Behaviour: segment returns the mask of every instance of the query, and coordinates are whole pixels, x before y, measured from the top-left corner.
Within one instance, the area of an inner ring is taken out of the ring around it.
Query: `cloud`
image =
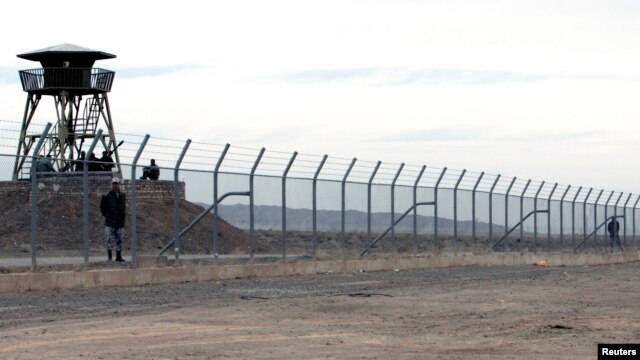
[[[391,68],[346,68],[342,69],[314,69],[278,75],[270,78],[299,83],[339,82],[356,81],[369,81],[379,85],[388,86],[421,85],[481,85],[505,83],[528,83],[549,80],[600,81],[629,82],[640,82],[640,77],[627,75],[611,74],[582,74],[566,76],[558,75],[521,73],[502,71],[463,69],[439,68],[411,69]]]
[[[118,68],[114,70],[119,78],[131,79],[145,77],[157,77],[166,75],[182,71],[201,69],[206,66],[200,65],[179,64],[177,65],[153,66],[130,68]]]
[[[361,69],[322,69],[310,70],[287,74],[282,75],[281,78],[286,81],[295,82],[319,82],[338,81],[342,81],[366,78],[371,78],[378,75],[380,70],[376,69],[371,69],[363,68]]]
[[[292,127],[280,128],[276,130],[270,131],[265,130],[260,132],[259,134],[253,134],[243,139],[248,143],[269,144],[290,142],[291,140],[317,131],[317,127],[302,127],[294,126]]]
[[[628,82],[635,83],[640,82],[640,77],[636,76],[622,75],[618,75],[611,74],[607,75],[579,75],[571,77],[566,78],[571,79],[589,81],[609,81],[624,82]]]
[[[508,72],[459,69],[420,69],[422,70],[404,71],[393,71],[388,78],[388,84],[393,85],[401,85],[424,84],[436,85],[445,84],[484,84],[507,83],[519,83],[539,81],[548,79],[548,76],[533,74],[524,74]]]
[[[585,131],[578,131],[574,132],[565,132],[543,133],[539,132],[535,133],[519,133],[510,135],[502,136],[495,139],[497,141],[505,141],[528,142],[532,141],[539,142],[551,142],[579,140],[597,137],[607,133],[608,132]]]
[[[389,136],[374,139],[371,141],[388,142],[411,142],[434,141],[465,141],[477,139],[481,137],[479,134],[478,129],[443,128],[435,128],[433,129],[428,129],[397,134]]]
[[[427,69],[403,69],[381,68],[353,68],[349,69],[317,69],[285,74],[275,77],[286,81],[303,83],[330,82],[360,80],[373,81],[382,85],[399,86],[403,85],[426,84],[434,85],[447,84],[484,84],[507,83],[518,83],[539,81],[549,79],[549,76],[537,74],[527,74],[499,71],[437,68]]]

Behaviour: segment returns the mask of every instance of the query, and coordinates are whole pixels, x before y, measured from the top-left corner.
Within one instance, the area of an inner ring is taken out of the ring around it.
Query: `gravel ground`
[[[131,288],[105,288],[11,294],[0,296],[0,359],[212,359],[216,358],[265,359],[332,358],[338,359],[441,358],[596,358],[597,343],[640,343],[639,263],[589,267],[468,267],[406,271],[243,279],[221,282],[147,286]]]

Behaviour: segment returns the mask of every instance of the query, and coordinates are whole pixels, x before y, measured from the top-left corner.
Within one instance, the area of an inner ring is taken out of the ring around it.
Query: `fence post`
[[[623,234],[625,245],[625,249],[627,245],[626,241],[627,239],[627,228],[626,230],[627,223],[627,206],[632,195],[632,193],[631,192],[628,196],[623,208],[623,213],[624,223]]]
[[[464,168],[458,179],[456,183],[454,189],[453,198],[453,210],[454,220],[453,218],[454,224],[454,238],[456,253],[457,251],[458,246],[457,229],[457,193],[459,185],[463,178],[466,172],[466,168],[465,170]]]
[[[563,228],[564,230],[563,221],[563,207],[564,200],[566,196],[571,188],[571,185],[568,185],[560,200],[560,237],[561,247],[563,247],[564,243],[564,233]]]
[[[597,246],[598,241],[597,226],[598,228],[597,213],[597,206],[602,194],[604,190],[600,190],[600,191],[595,201],[594,206],[594,247]]]
[[[404,163],[401,163],[397,172],[393,179],[391,186],[391,234],[393,247],[397,252],[397,244],[395,234],[395,185],[398,178],[399,177],[404,166]]]
[[[227,143],[224,148],[217,162],[215,167],[213,177],[214,175],[213,187],[214,185],[213,203],[214,207],[213,232],[213,245],[214,261],[218,262],[217,261],[218,257],[218,196],[218,173],[222,163],[231,145]]]
[[[286,257],[286,181],[287,175],[297,156],[297,150],[292,155],[282,176],[282,258],[285,259]]]
[[[131,174],[131,182],[130,180],[131,188],[131,231],[132,235],[131,244],[132,267],[135,268],[137,267],[137,189],[136,180],[137,182],[136,171],[137,163],[151,135],[146,134],[133,160]]]
[[[341,240],[343,251],[346,247],[345,226],[345,221],[346,199],[346,182],[349,175],[351,171],[357,160],[356,158],[353,158],[342,180],[341,187]]]
[[[585,247],[586,247],[586,238],[587,234],[586,229],[586,211],[588,198],[589,198],[592,192],[593,188],[590,188],[584,200],[583,207],[583,239]]]
[[[617,218],[617,213],[618,205],[623,195],[623,192],[621,192],[614,206],[614,221],[618,221]],[[615,235],[619,237],[619,231],[618,229],[618,233]]]
[[[474,185],[472,192],[472,237],[475,243],[476,241],[477,243],[476,232],[476,190],[484,175],[484,172],[481,172],[480,176],[479,176]]]
[[[250,258],[253,259],[255,251],[255,234],[254,197],[254,176],[258,166],[262,158],[266,148],[262,147],[254,163],[251,171],[249,180],[250,192],[249,202],[250,220],[249,246]]]
[[[636,208],[640,200],[640,196],[639,195],[636,201],[633,206],[633,233],[632,238],[634,246],[634,249],[637,249],[635,236],[636,234]]]
[[[36,167],[37,167],[37,157],[44,141],[52,125],[51,123],[47,123],[32,153],[31,160],[30,176],[31,178],[31,254],[32,252],[31,265],[32,271],[35,271],[37,266],[36,260],[37,240],[38,215],[37,198],[37,193],[38,187]]]
[[[575,254],[576,250],[577,251],[576,247],[575,232],[575,203],[582,189],[582,186],[580,186],[574,197],[572,201],[572,246]]]
[[[418,251],[417,228],[417,188],[420,180],[426,168],[426,165],[423,165],[419,174],[414,183],[413,190],[413,232],[414,252],[414,256],[417,256]]]
[[[102,129],[99,128],[87,152],[83,161],[83,255],[85,264],[89,263],[89,195],[88,174],[89,158],[91,160],[94,149],[101,137],[102,133]]]
[[[377,172],[381,164],[381,161],[378,161],[371,175],[368,183],[367,196],[367,248],[370,248],[372,239],[371,238],[371,193],[372,183]]]
[[[524,222],[523,224],[524,218],[524,197],[527,190],[531,182],[531,179],[529,179],[526,184],[520,196],[520,240],[523,245],[524,243]]]
[[[537,203],[539,195],[544,186],[545,182],[546,181],[542,181],[542,182],[536,193],[534,197],[534,210],[535,212],[533,216],[534,224],[534,252],[537,252],[538,245],[537,240],[537,215],[538,217],[537,208]]]
[[[178,265],[179,258],[180,252],[180,228],[179,213],[180,209],[179,205],[180,201],[179,194],[179,169],[182,162],[191,143],[191,139],[187,139],[187,140],[175,165],[174,172],[174,236],[175,242],[174,244],[175,248],[174,252],[175,260],[175,264]]]
[[[501,176],[502,175],[498,174],[493,183],[490,189],[489,196],[489,238],[490,242],[492,241],[493,237],[493,218],[492,214],[493,206],[492,208],[493,198],[493,192]]]
[[[434,246],[438,249],[439,249],[438,240],[438,203],[437,199],[438,195],[438,191],[440,183],[448,168],[444,167],[436,183],[434,190]]]
[[[515,178],[514,176],[505,194],[505,223],[504,227],[505,237],[505,247],[508,251],[509,247],[508,242],[508,238],[505,236],[508,236],[508,219],[509,211],[508,213],[509,194],[516,180],[516,176]]]
[[[606,240],[607,232],[607,227],[606,222],[608,218],[608,208],[610,200],[611,200],[614,193],[612,190],[605,204],[605,226],[603,226],[603,230],[605,238]]]
[[[558,183],[555,183],[552,189],[548,198],[547,207],[548,212],[547,213],[547,241],[550,246],[551,242],[551,201],[552,197],[555,192],[556,188],[557,190]]]
[[[312,225],[313,229],[312,240],[312,258],[316,258],[317,244],[317,179],[328,157],[329,156],[325,154],[322,159],[314,175],[312,186]]]

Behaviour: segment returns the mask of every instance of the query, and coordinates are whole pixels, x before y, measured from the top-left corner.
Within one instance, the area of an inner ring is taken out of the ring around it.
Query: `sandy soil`
[[[296,359],[353,359],[496,358],[595,359],[597,343],[640,343],[639,263],[591,267],[470,267],[413,271],[346,274],[329,274],[270,279],[247,279],[224,282],[46,292],[3,295],[0,299],[0,358],[5,359]]]

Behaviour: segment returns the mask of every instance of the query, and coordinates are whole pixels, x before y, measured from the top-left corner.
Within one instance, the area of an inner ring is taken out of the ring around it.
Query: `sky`
[[[112,1],[105,3],[74,1],[57,2],[34,0],[27,6],[17,1],[3,2],[0,32],[4,34],[0,51],[0,120],[21,121],[26,97],[19,83],[17,70],[41,67],[15,55],[63,43],[69,43],[118,55],[116,59],[99,61],[95,66],[117,71],[110,98],[115,131],[268,149],[395,163],[437,166],[639,193],[640,174],[632,169],[637,164],[640,104],[637,98],[640,87],[640,1],[401,1],[184,1],[167,3],[146,1]],[[45,122],[56,119],[52,100],[40,104],[35,121]]]

